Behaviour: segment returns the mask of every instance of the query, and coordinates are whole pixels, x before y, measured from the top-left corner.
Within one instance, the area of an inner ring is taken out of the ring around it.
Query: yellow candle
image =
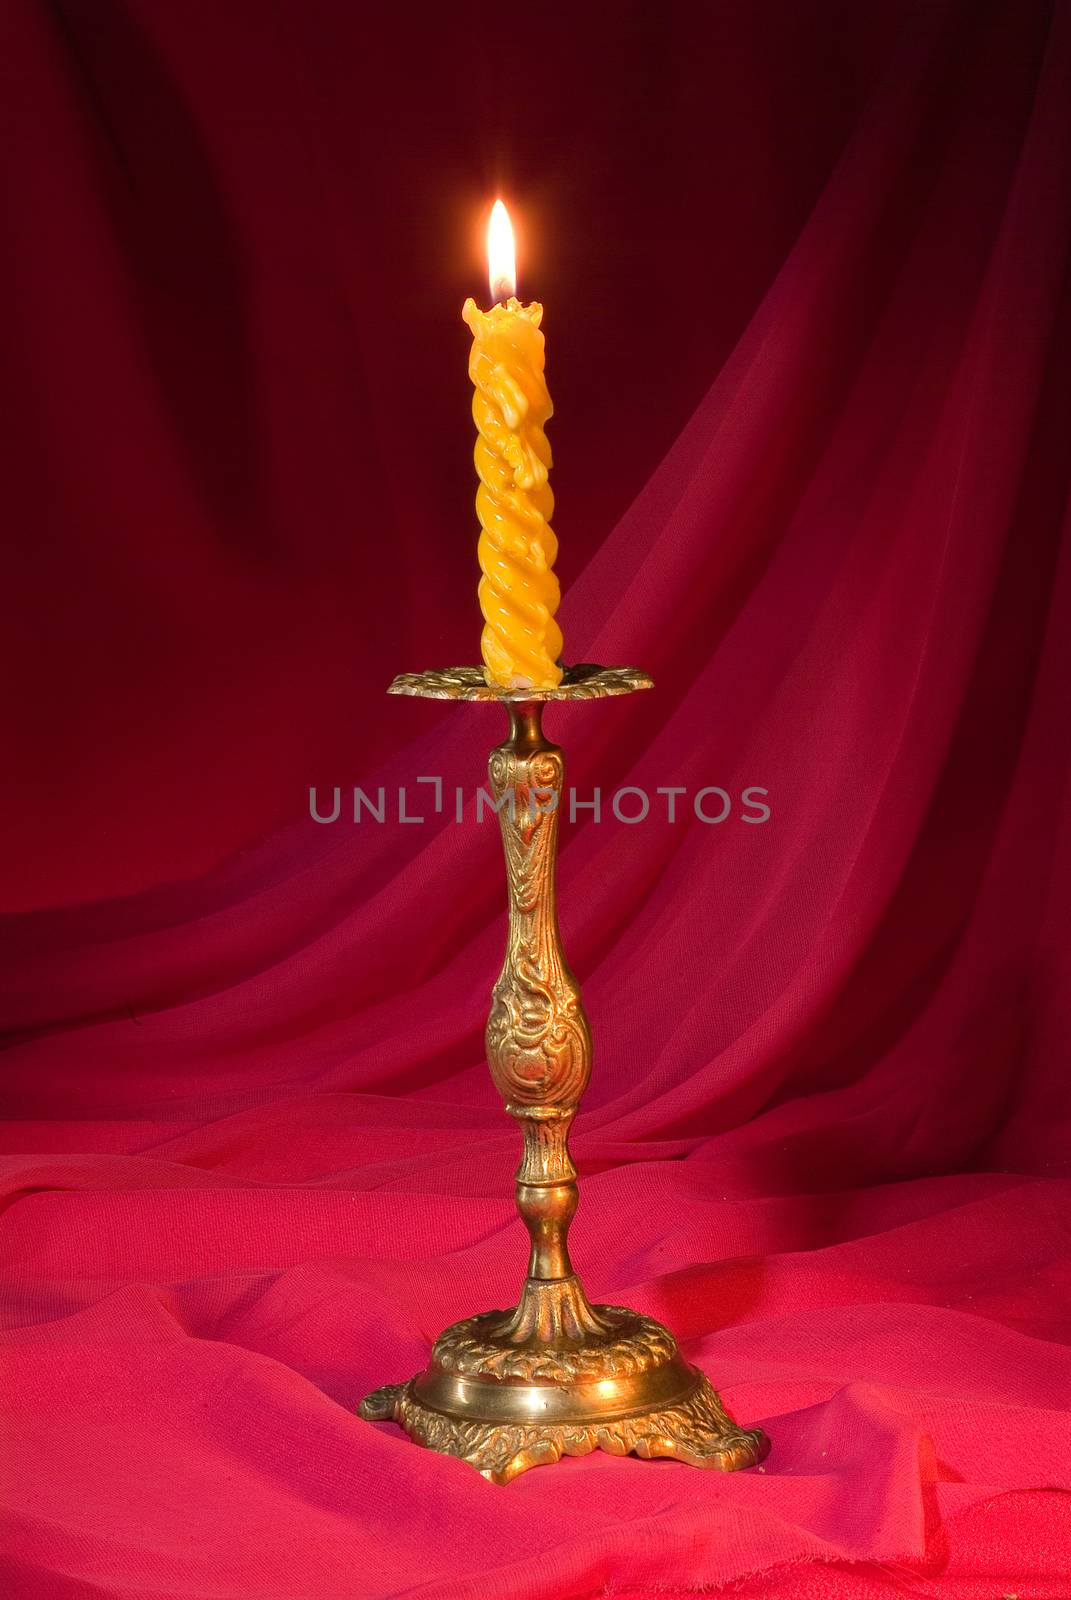
[[[550,524],[554,501],[548,478],[552,455],[543,429],[553,410],[544,375],[544,336],[540,330],[543,308],[538,302],[523,306],[515,297],[512,232],[503,202],[495,201],[488,236],[491,293],[498,302],[484,313],[468,298],[461,314],[474,335],[468,370],[474,386],[473,414],[477,429],[475,463],[479,481],[475,505],[481,528],[477,552],[483,575],[479,585],[479,601],[485,621],[481,644],[487,682],[503,688],[554,688],[560,683],[562,635],[554,618],[561,598],[553,568],[558,543]]]

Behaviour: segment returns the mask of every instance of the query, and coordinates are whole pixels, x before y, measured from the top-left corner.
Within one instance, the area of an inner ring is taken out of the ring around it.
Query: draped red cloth
[[[438,9],[208,0],[17,0],[3,15],[7,454],[5,834],[8,843],[3,1163],[4,1593],[22,1600],[308,1600],[629,1595],[1058,1597],[1071,1594],[1068,819],[1071,16],[1065,0],[966,0]],[[595,1026],[596,1070],[574,1140],[583,1186],[573,1252],[591,1295],[665,1318],[741,1420],[772,1436],[765,1468],[731,1477],[598,1454],[527,1474],[504,1490],[354,1413],[364,1391],[417,1370],[443,1324],[516,1295],[525,1253],[510,1190],[517,1149],[482,1062],[482,1027],[504,935],[498,830],[473,814],[487,750],[505,732],[498,709],[385,700],[394,672],[475,659],[477,630],[464,297],[482,281],[477,217],[499,183],[517,204],[523,293],[545,300],[567,656],[649,668],[655,693],[547,713],[581,800],[602,785],[605,815],[564,824],[560,880],[565,941]],[[674,824],[660,796],[642,824],[615,821],[609,797],[621,786],[685,788]],[[390,797],[385,823],[348,821],[351,785]],[[698,820],[690,797],[716,785],[735,801],[723,824]],[[309,785],[346,792],[338,823],[309,818]],[[767,789],[768,822],[741,820],[744,787]],[[448,802],[437,816],[416,776],[441,775]],[[401,784],[424,825],[400,826],[392,798]]]

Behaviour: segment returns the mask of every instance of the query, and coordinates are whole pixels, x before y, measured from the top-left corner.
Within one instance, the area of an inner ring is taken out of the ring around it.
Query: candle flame
[[[490,215],[487,239],[489,278],[492,301],[496,302],[508,299],[516,293],[516,268],[514,234],[508,212],[502,200],[496,199]]]

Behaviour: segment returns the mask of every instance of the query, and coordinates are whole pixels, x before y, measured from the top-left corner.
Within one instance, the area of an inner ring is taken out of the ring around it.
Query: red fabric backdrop
[[[717,0],[712,5],[387,8],[332,0],[15,0],[4,8],[6,440],[6,1016],[3,1263],[5,1591],[21,1600],[335,1600],[633,1594],[1071,1596],[1067,719],[1071,609],[1065,535],[1071,371],[1071,12],[1027,0]],[[498,838],[471,813],[498,710],[385,701],[393,672],[474,658],[477,632],[464,294],[481,290],[480,215],[502,185],[521,219],[522,290],[545,301],[567,656],[648,666],[655,694],[550,714],[577,784],[768,788],[768,823],[580,820],[565,830],[561,875],[565,937],[596,1028],[597,1068],[574,1141],[585,1184],[572,1240],[591,1293],[666,1317],[740,1417],[773,1437],[766,1469],[729,1478],[596,1455],[500,1488],[353,1414],[365,1389],[416,1370],[442,1324],[514,1294],[525,1256],[510,1197],[515,1148],[482,1063],[482,1025],[505,922]],[[469,792],[465,821],[317,826],[306,813],[308,786],[408,784],[423,773]]]

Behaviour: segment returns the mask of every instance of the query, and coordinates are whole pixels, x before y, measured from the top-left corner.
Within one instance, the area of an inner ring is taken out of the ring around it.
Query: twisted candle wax
[[[468,298],[461,314],[474,335],[468,371],[474,385],[473,414],[478,432],[474,459],[480,480],[475,504],[481,528],[477,554],[482,572],[478,595],[485,622],[481,643],[487,683],[504,688],[554,688],[560,683],[562,635],[554,619],[560,600],[560,587],[552,569],[558,545],[549,521],[555,502],[547,479],[552,455],[542,426],[554,411],[544,377],[544,338],[540,330],[543,307],[536,302],[526,306],[513,297],[484,313]]]

